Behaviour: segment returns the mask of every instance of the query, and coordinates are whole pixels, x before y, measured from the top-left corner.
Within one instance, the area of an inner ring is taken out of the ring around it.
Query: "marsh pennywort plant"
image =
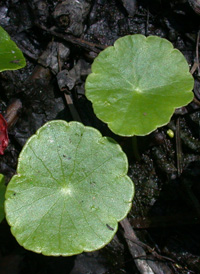
[[[130,136],[137,135],[144,136],[155,130],[155,129],[168,123],[175,109],[188,104],[193,99],[193,95],[192,91],[194,83],[192,75],[190,74],[187,62],[181,52],[173,47],[171,43],[165,39],[155,36],[146,37],[137,33],[136,35],[129,35],[121,38],[116,41],[113,46],[107,48],[100,53],[94,61],[92,65],[92,72],[87,78],[85,87],[87,98],[92,102],[95,113],[99,119],[108,124],[109,128],[116,134],[124,136]]]
[[[117,230],[118,222],[125,218],[131,207],[134,189],[131,179],[127,176],[128,162],[125,154],[117,143],[111,138],[103,137],[98,130],[83,125],[77,122],[51,121],[44,125],[27,142],[19,156],[17,174],[12,178],[7,187],[5,207],[7,221],[10,225],[12,233],[20,244],[29,250],[47,255],[60,255],[67,256],[98,249],[110,242]]]
[[[47,255],[62,255],[67,256],[98,249],[107,244],[113,237],[117,229],[118,224],[127,214],[131,207],[134,190],[133,183],[127,175],[128,163],[126,156],[118,144],[111,138],[103,137],[96,129],[84,126],[79,122],[51,121],[39,129],[27,142],[20,155],[18,164],[17,173],[9,182],[6,193],[5,211],[7,220],[11,227],[11,231],[21,245],[30,250]],[[99,54],[92,66],[92,72],[86,80],[86,96],[92,101],[95,113],[101,119],[108,124],[111,130],[117,134],[126,136],[145,135],[168,122],[175,108],[188,104],[193,98],[192,90],[194,82],[189,72],[187,63],[183,55],[173,47],[169,41],[155,36],[132,35],[121,38],[116,41],[113,47],[109,47]]]
[[[14,41],[12,41],[10,37],[6,31],[0,26],[0,72],[7,70],[16,70],[21,68],[25,66],[26,64],[26,62],[22,52],[21,51],[17,46]]]

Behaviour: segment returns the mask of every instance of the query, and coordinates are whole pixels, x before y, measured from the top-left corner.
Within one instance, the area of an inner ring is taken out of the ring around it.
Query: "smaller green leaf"
[[[129,35],[121,38],[116,41],[113,46],[107,48],[100,53],[94,61],[92,67],[92,72],[87,78],[85,88],[87,97],[93,104],[94,111],[98,118],[107,123],[110,129],[116,134],[124,136],[145,135],[153,131],[158,127],[162,126],[168,123],[175,109],[188,104],[193,99],[193,95],[192,91],[194,83],[193,78],[189,71],[189,67],[186,60],[180,51],[173,48],[173,45],[165,39],[155,36],[146,37],[137,33],[136,35]]]
[[[5,204],[6,218],[11,227],[11,231],[21,245],[30,250],[47,255],[59,255],[68,256],[80,253],[84,251],[92,251],[100,248],[110,242],[117,230],[118,224],[127,214],[131,207],[134,189],[131,179],[127,176],[128,162],[125,154],[114,140],[101,135],[99,131],[93,128],[84,126],[79,122],[51,121],[38,130],[36,134],[31,137],[21,152],[18,163],[17,174],[12,178],[7,187]]]
[[[4,209],[5,193],[6,189],[4,177],[1,173],[0,176],[0,223],[3,220],[4,216]]]
[[[22,52],[21,51],[17,46],[14,41],[11,40],[10,37],[6,31],[0,26],[0,72],[7,70],[16,70],[21,68],[25,66],[26,64],[26,62]]]

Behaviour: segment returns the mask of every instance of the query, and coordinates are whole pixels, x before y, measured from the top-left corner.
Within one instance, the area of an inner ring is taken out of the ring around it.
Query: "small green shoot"
[[[174,138],[174,131],[173,131],[170,129],[167,130],[167,134],[170,138]]]
[[[180,51],[173,48],[173,45],[165,39],[155,36],[146,37],[140,34],[124,36],[117,40],[114,45],[103,50],[94,61],[92,67],[92,73],[87,77],[85,88],[87,97],[93,104],[94,111],[98,118],[107,123],[110,129],[116,134],[124,136],[130,136],[137,135],[144,136],[155,130],[156,128],[167,124],[176,108],[186,105],[193,100],[193,95],[192,91],[194,83],[193,78],[189,71],[189,67],[186,60]]]
[[[103,137],[96,129],[84,126],[79,122],[51,121],[42,127],[28,140],[21,153],[18,162],[17,174],[12,178],[7,187],[5,206],[6,218],[11,227],[11,231],[21,246],[29,250],[46,255],[59,255],[68,256],[87,251],[97,250],[110,242],[117,230],[118,222],[125,218],[131,207],[134,190],[133,183],[127,175],[128,161],[120,146],[111,138]]]

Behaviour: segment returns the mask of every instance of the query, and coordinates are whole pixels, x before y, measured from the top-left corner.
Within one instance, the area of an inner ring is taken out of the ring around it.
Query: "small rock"
[[[125,8],[128,14],[133,17],[137,9],[137,1],[135,0],[122,0],[123,5]]]
[[[60,3],[57,4],[53,13],[53,16],[55,20],[58,27],[62,29],[67,33],[72,34],[76,36],[80,36],[82,34],[83,30],[83,23],[90,10],[91,3],[90,5],[89,1],[83,0],[79,0],[73,1],[69,0],[65,0]]]

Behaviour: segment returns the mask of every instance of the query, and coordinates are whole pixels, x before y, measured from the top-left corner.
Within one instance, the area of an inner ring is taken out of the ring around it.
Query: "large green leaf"
[[[98,55],[92,66],[92,72],[88,77],[85,84],[87,98],[92,101],[95,113],[97,117],[108,124],[109,128],[115,133],[119,135],[129,136],[138,135],[145,135],[153,131],[158,127],[168,123],[173,113],[175,108],[188,104],[193,99],[193,95],[192,91],[194,83],[193,78],[189,72],[189,68],[187,62],[181,52],[173,48],[173,45],[165,39],[154,36],[147,37],[137,34],[123,37],[117,40],[113,46],[107,48]]]
[[[6,31],[0,26],[0,73],[1,71],[10,70],[14,70],[19,69],[25,66],[26,64],[25,58],[24,57],[21,51],[17,46],[14,41],[11,40],[10,37]]]
[[[3,220],[4,216],[4,209],[5,193],[6,189],[4,177],[1,173],[0,176],[0,223]]]
[[[16,175],[12,178],[7,187],[5,207],[7,221],[11,226],[11,231],[21,245],[30,250],[47,255],[63,255],[67,256],[80,253],[84,251],[90,251],[98,249],[104,246],[113,238],[118,226],[118,222],[126,216],[130,208],[134,190],[132,180],[126,175],[128,166],[127,159],[120,147],[114,140],[101,135],[99,131],[90,127],[86,127],[77,122],[51,121],[38,130],[36,134],[31,137],[21,152]]]

